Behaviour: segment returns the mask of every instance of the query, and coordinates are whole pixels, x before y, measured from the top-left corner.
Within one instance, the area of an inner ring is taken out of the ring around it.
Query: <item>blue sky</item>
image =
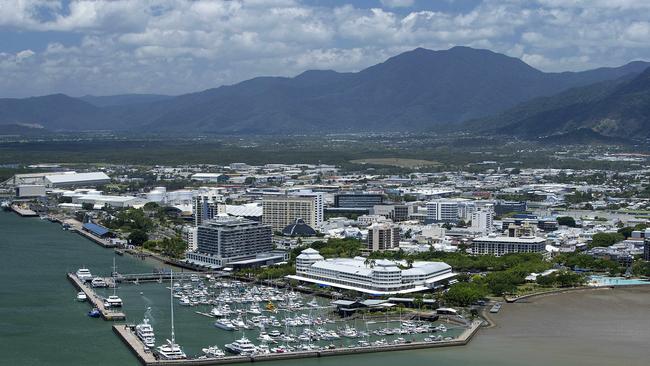
[[[292,76],[308,69],[333,69],[339,71],[357,71],[401,52],[418,47],[445,49],[458,45],[489,49],[519,58],[544,71],[583,70],[603,66],[618,66],[634,60],[650,60],[650,0],[365,0],[349,1],[327,0],[258,0],[204,1],[166,0],[110,1],[2,0],[0,4],[0,97],[21,97],[62,92],[74,96],[89,94],[150,93],[179,94],[233,83],[260,75]]]

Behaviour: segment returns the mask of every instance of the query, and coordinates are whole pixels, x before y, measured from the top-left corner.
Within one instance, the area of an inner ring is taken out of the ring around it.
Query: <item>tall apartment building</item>
[[[459,221],[459,206],[458,201],[446,200],[437,200],[426,203],[426,212],[427,210],[426,220],[429,222],[447,222],[451,223]]]
[[[368,227],[367,247],[371,252],[390,250],[399,246],[400,234],[400,230],[398,226],[394,224],[386,222],[376,223]]]
[[[197,251],[187,253],[187,259],[195,263],[204,263],[218,267],[222,267],[231,262],[246,260],[252,262],[262,254],[270,252],[273,248],[271,227],[258,222],[241,218],[233,218],[228,220],[208,221],[197,227]]]
[[[485,235],[490,234],[493,230],[493,223],[494,213],[492,205],[487,205],[485,206],[476,210],[478,211],[474,211],[471,216],[471,227],[473,230],[482,232]]]
[[[226,206],[220,202],[222,196],[206,195],[198,195],[193,197],[192,204],[193,204],[194,224],[196,226],[200,226],[205,222],[211,220],[219,214],[226,213]]]
[[[298,219],[303,219],[305,223],[313,228],[320,226],[323,221],[323,194],[318,192],[311,192],[299,191],[281,195],[272,195],[264,196],[262,204],[263,210],[262,222],[271,226],[274,231],[281,231],[287,226],[294,223]]]

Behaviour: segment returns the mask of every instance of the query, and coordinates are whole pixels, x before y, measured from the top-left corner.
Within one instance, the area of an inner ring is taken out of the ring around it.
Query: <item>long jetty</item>
[[[452,340],[447,341],[417,342],[398,344],[391,344],[380,346],[357,347],[281,353],[250,356],[228,356],[220,358],[173,360],[159,360],[144,345],[135,334],[132,326],[122,324],[113,326],[114,333],[125,343],[138,359],[143,366],[201,366],[266,361],[335,356],[351,354],[398,351],[459,346],[467,345],[480,328],[483,322],[482,320],[476,320],[469,324],[460,336]]]
[[[83,291],[86,295],[88,300],[93,306],[99,310],[102,318],[107,321],[124,320],[126,319],[126,315],[122,312],[108,309],[104,306],[103,298],[96,294],[94,290],[88,285],[84,283],[73,273],[68,273],[67,277],[70,281],[78,290]]]
[[[136,274],[118,274],[115,279],[119,282],[149,282],[169,280],[171,279],[170,272],[163,272],[140,273]],[[220,271],[213,272],[174,272],[173,278],[179,280],[188,280],[191,276],[206,277],[209,275],[213,277],[228,277],[228,274]]]

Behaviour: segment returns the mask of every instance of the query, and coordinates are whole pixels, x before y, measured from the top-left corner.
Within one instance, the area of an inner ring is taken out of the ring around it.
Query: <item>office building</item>
[[[367,247],[371,252],[390,250],[399,246],[400,234],[399,226],[386,222],[381,223],[375,223],[368,227]]]
[[[426,223],[438,222],[453,223],[458,222],[459,218],[459,205],[458,201],[446,200],[437,200],[426,203]]]
[[[208,221],[197,227],[197,248],[195,252],[188,252],[186,256],[188,262],[216,268],[239,265],[263,265],[270,264],[270,262],[284,260],[284,255],[273,255],[272,232],[271,227],[257,222],[241,218],[228,219]]]
[[[646,261],[650,261],[650,239],[646,238],[644,242],[644,250],[643,259]]]
[[[383,194],[352,193],[336,194],[334,200],[334,206],[338,208],[363,208],[367,209],[372,208],[376,205],[380,205],[383,204]]]
[[[376,295],[386,295],[419,292],[439,288],[447,284],[456,274],[452,272],[452,267],[443,262],[414,262],[410,267],[406,262],[387,260],[370,260],[364,257],[324,259],[316,250],[309,248],[304,250],[296,257],[296,275],[287,276],[288,278],[311,283]]]
[[[513,253],[541,253],[545,252],[546,242],[545,238],[533,237],[516,237],[498,236],[494,234],[477,238],[472,241],[471,250],[472,254],[479,255],[486,255],[486,254],[498,256]]]
[[[321,225],[323,221],[323,193],[299,191],[280,195],[268,195],[263,197],[262,206],[262,222],[271,226],[274,231],[281,231],[286,227],[294,223],[297,219],[301,219],[308,225],[313,228]]]
[[[390,219],[395,222],[400,222],[405,221],[409,219],[409,214],[411,210],[409,206],[405,205],[374,205],[373,208],[373,214],[376,215],[383,216]]]

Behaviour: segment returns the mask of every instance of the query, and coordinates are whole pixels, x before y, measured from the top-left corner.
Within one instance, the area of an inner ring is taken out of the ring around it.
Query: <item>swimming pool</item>
[[[636,279],[627,279],[623,277],[594,276],[590,276],[588,283],[593,286],[610,286],[633,285],[650,285],[650,281],[646,280]]]

